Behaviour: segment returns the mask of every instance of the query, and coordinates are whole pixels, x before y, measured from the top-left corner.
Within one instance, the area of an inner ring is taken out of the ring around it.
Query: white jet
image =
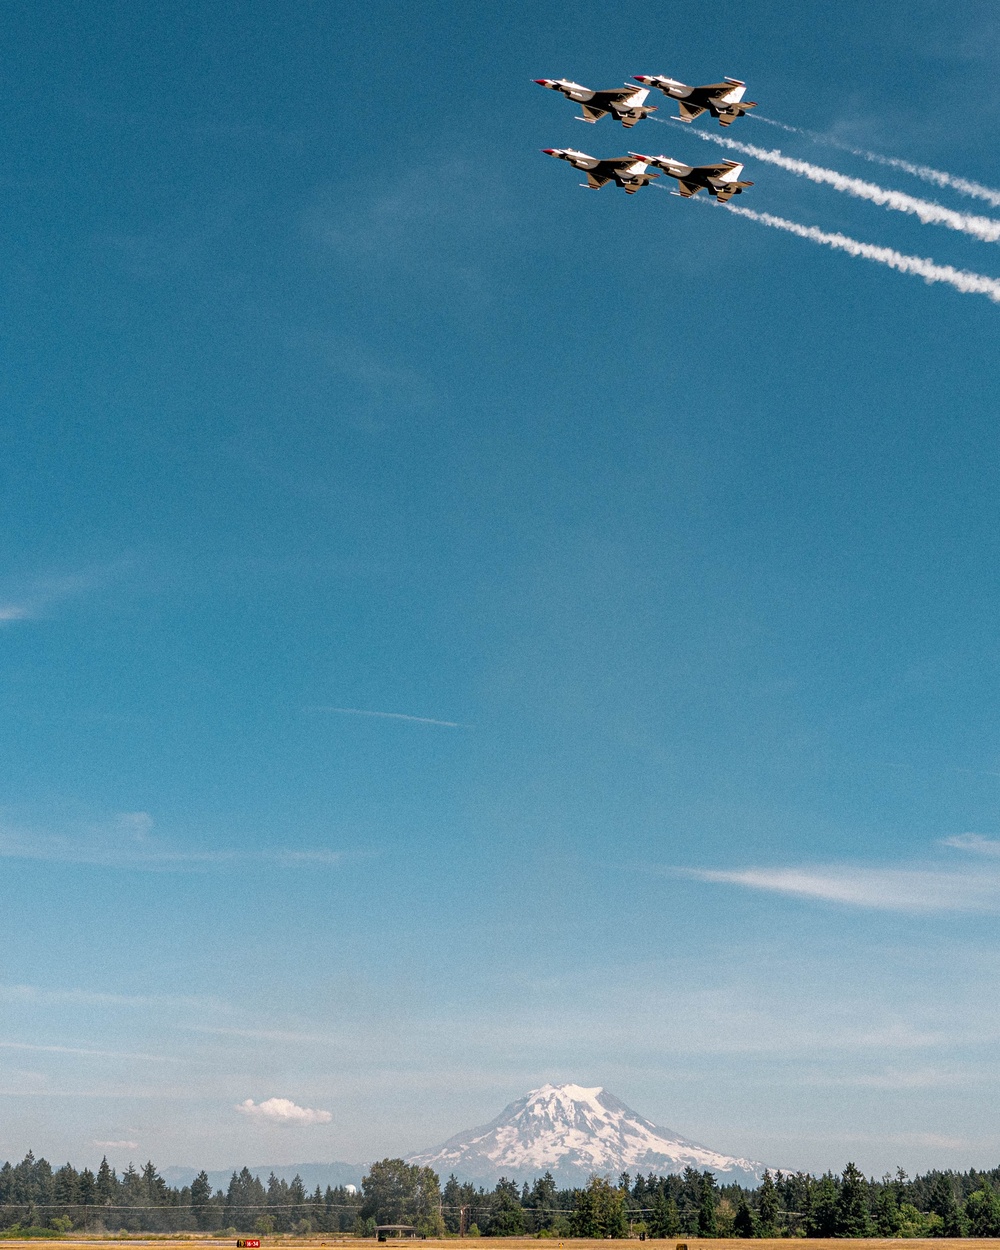
[[[567,161],[586,174],[587,182],[579,185],[592,189],[600,189],[609,182],[614,182],[631,195],[660,175],[646,172],[651,159],[633,154],[624,157],[604,159],[595,158],[576,150],[568,149],[543,149],[544,153]]]
[[[566,79],[541,79],[533,81],[546,88],[558,91],[575,103],[580,104],[582,115],[575,119],[594,124],[609,113],[626,128],[634,126],[637,122],[656,110],[656,106],[645,106],[644,102],[650,93],[647,88],[636,88],[627,83],[619,89],[592,90]]]
[[[750,181],[739,181],[744,165],[727,160],[714,164],[693,167],[663,155],[647,156],[636,153],[629,154],[637,160],[656,167],[679,182],[679,190],[675,193],[689,199],[703,189],[720,202],[724,203],[747,188],[755,185]]]
[[[666,76],[635,75],[635,80],[649,87],[655,87],[669,97],[678,100],[679,120],[689,123],[706,111],[719,120],[721,126],[728,126],[748,110],[757,107],[756,102],[743,100],[747,85],[740,80],[726,78],[720,83],[692,87]]]

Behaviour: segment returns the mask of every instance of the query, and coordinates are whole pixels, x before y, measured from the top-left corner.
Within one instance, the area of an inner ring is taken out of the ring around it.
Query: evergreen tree
[[[97,1204],[104,1206],[114,1205],[118,1197],[118,1179],[116,1174],[111,1168],[105,1155],[102,1159],[96,1178],[95,1189],[95,1200]]]
[[[702,1237],[713,1238],[717,1236],[716,1208],[716,1185],[714,1175],[708,1171],[702,1173],[698,1220],[698,1235]]]
[[[661,1189],[654,1200],[652,1214],[650,1221],[650,1230],[654,1238],[664,1239],[676,1237],[680,1230],[680,1219],[676,1200],[667,1197],[665,1191]]]
[[[774,1180],[769,1170],[765,1170],[761,1184],[757,1192],[757,1203],[760,1237],[771,1238],[776,1237],[780,1204]]]
[[[546,1172],[543,1177],[537,1179],[522,1201],[528,1215],[529,1231],[537,1233],[552,1228],[556,1220],[558,1203],[556,1195],[556,1183],[550,1172]]]
[[[78,1176],[71,1164],[67,1163],[54,1174],[54,1202],[59,1209],[58,1214],[73,1217],[78,1200]]]
[[[961,1237],[966,1235],[966,1226],[965,1212],[960,1208],[955,1196],[955,1189],[952,1173],[937,1173],[931,1194],[930,1211],[941,1219],[941,1235],[948,1237]]]
[[[866,1179],[854,1163],[849,1162],[844,1170],[836,1208],[836,1235],[840,1237],[861,1238],[870,1236],[872,1231],[869,1210],[869,1191]]]
[[[495,1189],[490,1206],[488,1236],[521,1236],[525,1230],[524,1212],[520,1202],[520,1194],[517,1184],[502,1177]]]
[[[838,1186],[832,1175],[827,1173],[812,1187],[807,1222],[807,1234],[811,1237],[829,1238],[837,1235]]]
[[[876,1237],[893,1238],[898,1236],[903,1222],[899,1207],[896,1188],[890,1176],[885,1175],[880,1190],[876,1194],[873,1204],[874,1229]]]
[[[86,1167],[79,1175],[77,1187],[78,1200],[81,1206],[90,1206],[94,1204],[96,1193],[96,1184],[94,1174]]]
[[[207,1231],[215,1227],[212,1217],[212,1210],[211,1205],[212,1193],[207,1174],[203,1169],[192,1182],[190,1199],[195,1228],[201,1231]]]
[[[760,1235],[756,1218],[747,1201],[745,1194],[742,1194],[736,1213],[733,1226],[733,1233],[735,1237],[745,1239],[757,1237]]]
[[[288,1214],[291,1226],[295,1230],[308,1216],[306,1197],[303,1183],[300,1175],[295,1175],[287,1190],[287,1201],[290,1207]],[[299,1229],[304,1232],[308,1230]]]
[[[225,1225],[244,1232],[253,1231],[257,1218],[265,1211],[266,1193],[260,1180],[244,1167],[239,1174],[233,1173],[226,1196],[223,1217]]]

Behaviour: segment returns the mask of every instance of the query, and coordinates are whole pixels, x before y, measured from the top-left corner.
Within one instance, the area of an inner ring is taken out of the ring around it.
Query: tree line
[[[0,1229],[112,1232],[298,1233],[373,1235],[377,1224],[409,1224],[428,1236],[460,1235],[619,1238],[644,1234],[649,1238],[702,1237],[1000,1237],[1000,1167],[986,1172],[933,1171],[910,1179],[901,1169],[880,1179],[866,1178],[852,1162],[840,1174],[766,1173],[757,1188],[719,1182],[713,1173],[689,1168],[679,1175],[593,1176],[585,1187],[560,1189],[549,1172],[529,1185],[502,1178],[492,1189],[461,1182],[453,1175],[442,1185],[434,1170],[388,1158],[370,1167],[358,1191],[341,1185],[307,1192],[299,1176],[288,1182],[271,1174],[266,1184],[247,1169],[233,1173],[226,1190],[212,1188],[204,1170],[188,1186],[170,1187],[150,1161],[141,1170],[130,1164],[120,1177],[104,1158],[96,1172],[66,1164],[56,1169],[30,1152],[21,1162],[0,1167]]]

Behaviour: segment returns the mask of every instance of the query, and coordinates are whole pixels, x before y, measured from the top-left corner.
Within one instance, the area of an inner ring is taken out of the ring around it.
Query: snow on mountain
[[[494,1183],[502,1176],[518,1180],[531,1179],[550,1171],[560,1185],[580,1185],[593,1173],[608,1174],[615,1179],[623,1171],[666,1174],[682,1172],[687,1166],[716,1173],[720,1179],[757,1184],[765,1166],[755,1161],[724,1155],[685,1139],[639,1115],[601,1087],[590,1088],[572,1084],[557,1085],[547,1084],[506,1107],[492,1123],[456,1135],[437,1148],[409,1156],[409,1162],[433,1167],[444,1179],[450,1172],[478,1183]]]

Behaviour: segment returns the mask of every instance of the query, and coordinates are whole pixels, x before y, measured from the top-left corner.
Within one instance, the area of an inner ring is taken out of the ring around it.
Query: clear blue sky
[[[1000,185],[1000,28],[993,4],[887,0],[615,6],[595,3],[163,3],[11,4],[3,44],[0,744],[0,1156],[200,1164],[370,1158],[433,1144],[548,1079],[604,1085],[646,1115],[716,1148],[795,1168],[996,1165],[1000,749],[999,306],[654,190],[583,192],[576,172],[538,149],[573,144],[602,157],[650,149],[694,162],[724,155],[676,126],[580,126],[569,103],[530,82],[547,75],[612,87],[634,73],[746,78],[763,114],[849,143]],[[982,274],[1000,275],[1000,249],[748,160],[748,206]],[[728,133],[965,211],[990,208],[747,118]],[[234,1108],[276,1097],[331,1114],[327,1123],[281,1125]]]

